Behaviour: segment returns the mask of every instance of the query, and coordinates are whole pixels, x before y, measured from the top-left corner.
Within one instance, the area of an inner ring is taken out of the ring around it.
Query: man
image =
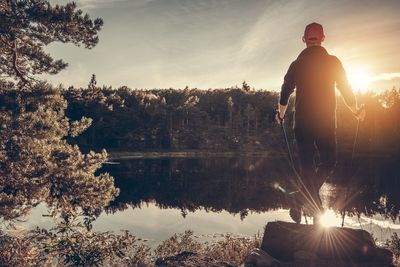
[[[282,123],[287,107],[290,96],[296,88],[294,131],[298,149],[300,165],[300,175],[298,183],[300,193],[295,202],[306,207],[311,216],[315,217],[322,209],[322,204],[319,195],[319,190],[326,179],[333,171],[336,164],[336,107],[335,86],[343,96],[347,105],[358,119],[363,119],[365,115],[364,111],[358,108],[355,97],[347,80],[344,68],[338,58],[329,54],[321,45],[325,38],[322,25],[315,23],[310,23],[305,29],[303,40],[307,46],[290,66],[284,78],[284,82],[282,86],[278,110],[276,117],[278,124]],[[300,206],[291,209],[291,216],[296,222],[300,222],[301,218]],[[319,163],[314,166],[314,156],[317,151],[319,156]]]

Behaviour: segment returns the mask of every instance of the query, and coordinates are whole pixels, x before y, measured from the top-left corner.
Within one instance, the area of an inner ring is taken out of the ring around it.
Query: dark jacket
[[[295,128],[321,128],[334,130],[336,127],[336,103],[335,86],[340,91],[346,102],[350,107],[356,103],[355,97],[347,80],[345,72],[341,62],[337,57],[328,54],[324,47],[318,46],[312,46],[303,50],[298,57],[290,66],[284,78],[284,82],[281,89],[280,104],[287,105],[289,97],[296,87],[295,118]]]

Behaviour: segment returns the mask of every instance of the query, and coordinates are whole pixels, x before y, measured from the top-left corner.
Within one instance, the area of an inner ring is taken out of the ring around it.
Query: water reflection
[[[226,211],[232,214],[239,214],[243,220],[249,212],[256,213],[289,208],[292,199],[289,193],[295,189],[291,185],[293,177],[288,168],[287,162],[284,157],[240,156],[196,158],[162,158],[119,160],[119,165],[105,165],[102,171],[110,172],[116,179],[116,185],[121,189],[120,194],[106,210],[108,214],[124,210],[130,207],[137,208],[146,203],[153,203],[160,209],[179,209],[183,217],[200,209],[207,211],[216,212]],[[396,220],[399,216],[400,204],[400,191],[399,168],[397,159],[379,158],[358,158],[349,172],[348,160],[344,159],[339,164],[338,169],[329,186],[325,185],[321,191],[326,206],[332,209],[341,216],[372,216],[378,214],[386,219]]]

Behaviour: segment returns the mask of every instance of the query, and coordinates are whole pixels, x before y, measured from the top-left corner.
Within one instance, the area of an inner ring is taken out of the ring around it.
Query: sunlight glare
[[[321,216],[319,220],[319,221],[321,225],[322,226],[326,228],[335,226],[339,226],[341,223],[341,219],[338,215],[333,212],[335,211],[328,209],[330,210],[326,210]]]
[[[364,92],[368,90],[367,86],[371,83],[372,79],[371,77],[366,71],[358,69],[350,69],[347,76],[348,76],[348,80],[353,89],[359,91]]]

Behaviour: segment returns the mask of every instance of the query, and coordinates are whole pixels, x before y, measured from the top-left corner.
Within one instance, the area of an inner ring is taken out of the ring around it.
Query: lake
[[[289,215],[293,189],[291,181],[294,177],[284,156],[272,156],[267,154],[197,153],[161,153],[145,154],[141,153],[122,156],[112,158],[99,172],[108,172],[115,177],[116,186],[120,188],[120,194],[102,213],[93,224],[95,230],[108,231],[129,230],[138,237],[147,240],[148,244],[154,245],[176,233],[191,229],[198,238],[206,240],[228,232],[240,236],[253,236],[258,233],[262,234],[263,229],[267,222],[279,220],[292,221]],[[366,158],[354,165],[359,167],[349,177],[344,177],[345,164],[339,164],[337,174],[330,183],[325,183],[320,191],[325,207],[330,210],[329,223],[334,226],[341,226],[344,212],[344,226],[364,229],[372,233],[378,241],[383,242],[394,232],[400,232],[399,212],[400,202],[400,186],[396,161]],[[47,212],[45,205],[40,205],[30,213],[23,225],[30,227],[37,225],[47,227],[52,224],[50,219],[41,215]]]

